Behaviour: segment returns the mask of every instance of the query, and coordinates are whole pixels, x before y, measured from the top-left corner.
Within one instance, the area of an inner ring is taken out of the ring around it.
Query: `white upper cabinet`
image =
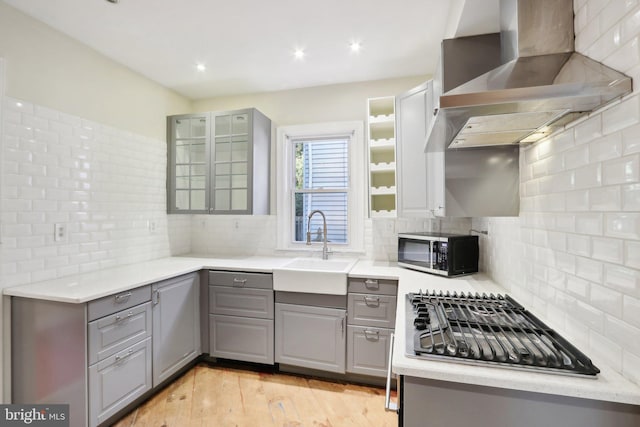
[[[397,177],[398,181],[397,208],[399,217],[425,217],[430,210],[430,206],[427,202],[428,168],[425,150],[425,142],[432,115],[432,81],[429,81],[407,92],[396,97]]]

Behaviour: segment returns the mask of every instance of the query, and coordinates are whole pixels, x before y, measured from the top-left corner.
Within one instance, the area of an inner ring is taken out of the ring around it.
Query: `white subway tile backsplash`
[[[623,149],[622,146],[622,135],[620,132],[616,132],[593,141],[588,144],[589,150],[589,161],[593,163],[608,160],[615,158],[621,157]]]
[[[640,269],[627,268],[619,265],[606,264],[605,267],[605,273],[604,282],[605,286],[615,289],[626,295],[629,295],[640,299]]]
[[[621,264],[624,262],[624,251],[623,240],[615,239],[592,237],[592,255],[594,259],[605,261]]]
[[[602,334],[592,331],[590,331],[589,338],[589,353],[597,366],[599,361],[602,361],[615,370],[619,372],[622,370],[622,347],[618,344]]]
[[[572,254],[586,257],[591,256],[591,237],[589,236],[574,234],[568,234],[566,238],[567,240],[567,251]]]
[[[617,186],[612,186],[610,187],[605,187],[595,188],[588,190],[589,198],[588,196],[589,206],[584,210],[599,211],[617,211],[621,210],[621,189]]]
[[[582,144],[587,143],[593,140],[602,136],[602,120],[601,115],[596,115],[589,118],[577,125],[573,129],[574,137],[576,144]]]
[[[640,154],[634,154],[617,159],[608,161],[603,163],[602,172],[602,183],[605,185],[614,185],[619,184],[632,183],[640,181]]]
[[[17,268],[2,268],[3,285],[15,285],[93,270],[106,265],[120,265],[169,255],[170,251],[166,230],[165,193],[166,143],[110,128],[47,108],[12,99],[6,97],[5,104],[10,114],[3,115],[6,153],[3,168],[3,209],[1,257],[4,263],[16,263]],[[64,242],[54,242],[53,224],[58,222],[67,224],[68,235]],[[145,222],[153,217],[159,226],[155,234],[149,235]],[[118,238],[108,235],[110,228],[117,222]],[[99,199],[109,203],[98,204]]]
[[[590,164],[586,166],[579,168],[574,171],[574,188],[577,189],[591,188],[596,186],[600,186],[602,182],[602,166],[598,163],[596,164]]]
[[[640,299],[625,295],[623,298],[623,320],[635,327],[640,329]]]
[[[591,235],[603,235],[603,214],[599,213],[580,213],[575,215],[575,230],[577,233]]]
[[[623,351],[623,367],[622,372],[625,377],[639,385],[640,383],[640,356],[634,354],[629,351]]]
[[[565,284],[566,286],[566,290],[568,294],[581,300],[586,301],[589,299],[590,287],[590,283],[586,280],[573,276],[567,276]]]
[[[622,132],[623,154],[626,155],[640,152],[640,125],[635,125],[630,127],[623,130]]]
[[[589,258],[578,256],[576,259],[576,275],[592,282],[601,283],[603,275],[603,266],[602,262]]]
[[[629,185],[625,185],[621,187],[622,199],[622,211],[640,211],[640,184],[631,184]]]
[[[640,239],[640,213],[630,213],[609,213],[605,214],[605,233],[607,236],[632,239]]]
[[[630,339],[630,337],[640,337],[640,328],[634,327],[623,321],[620,318],[609,315],[607,315],[605,319],[605,335],[615,341],[627,344],[627,349],[640,356],[640,340],[636,339]]]
[[[610,55],[601,61],[606,65],[622,72],[627,72],[640,62],[640,54],[638,42],[638,37],[633,37],[633,38],[616,50]],[[622,116],[618,116],[619,121],[615,120],[612,123],[611,127],[608,129],[603,129],[604,133],[612,132],[623,127],[627,126],[633,122],[626,122]],[[606,121],[606,116],[602,119]]]
[[[619,318],[622,318],[622,307],[623,295],[620,293],[605,287],[592,283],[590,290],[590,303],[595,307],[600,309],[604,312]]]

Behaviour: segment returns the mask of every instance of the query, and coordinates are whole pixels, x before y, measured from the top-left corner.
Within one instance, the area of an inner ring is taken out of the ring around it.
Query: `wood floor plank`
[[[397,415],[384,411],[384,389],[330,381],[293,375],[266,373],[233,368],[199,364],[115,424],[116,427],[371,427],[397,427]]]

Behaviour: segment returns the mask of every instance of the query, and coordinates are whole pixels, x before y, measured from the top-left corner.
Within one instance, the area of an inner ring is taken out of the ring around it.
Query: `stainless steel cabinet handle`
[[[379,289],[379,281],[375,279],[366,279],[364,282],[366,288],[369,289],[375,290]]]
[[[246,284],[247,280],[247,279],[234,278],[233,281],[234,286],[243,286]]]
[[[390,340],[389,357],[387,371],[386,385],[385,398],[385,410],[397,412],[398,411],[398,407],[397,403],[391,402],[391,381],[392,369],[393,349],[394,345],[395,335],[392,333],[390,336]]]
[[[344,331],[345,333],[344,329],[345,319],[344,316],[341,320],[341,333],[343,337],[344,335]]]
[[[364,301],[367,306],[374,307],[378,307],[380,304],[380,298],[376,296],[364,296]]]
[[[113,298],[115,299],[115,303],[123,303],[127,301],[132,295],[131,291],[126,293],[117,295]]]
[[[132,355],[133,353],[133,349],[131,349],[124,355],[117,355],[115,358],[115,362],[117,363],[122,361],[126,359]]]
[[[159,302],[159,290],[154,290],[152,294],[152,301],[153,305],[157,305]]]
[[[375,339],[376,341],[379,340],[379,336],[380,332],[378,331],[368,330],[364,330],[364,334],[366,339]]]
[[[115,320],[116,323],[120,322],[124,320],[132,317],[134,313],[130,312],[125,316],[116,315]]]

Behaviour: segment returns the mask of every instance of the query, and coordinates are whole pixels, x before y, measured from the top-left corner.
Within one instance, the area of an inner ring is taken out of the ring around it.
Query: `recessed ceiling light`
[[[298,60],[300,60],[304,59],[305,55],[305,53],[304,49],[300,48],[296,48],[293,53],[294,57]]]
[[[206,67],[203,63],[199,63],[196,65],[196,69],[201,72],[202,72],[206,71]]]
[[[350,44],[350,48],[351,52],[356,53],[358,53],[361,49],[361,43],[357,41],[352,41]]]

